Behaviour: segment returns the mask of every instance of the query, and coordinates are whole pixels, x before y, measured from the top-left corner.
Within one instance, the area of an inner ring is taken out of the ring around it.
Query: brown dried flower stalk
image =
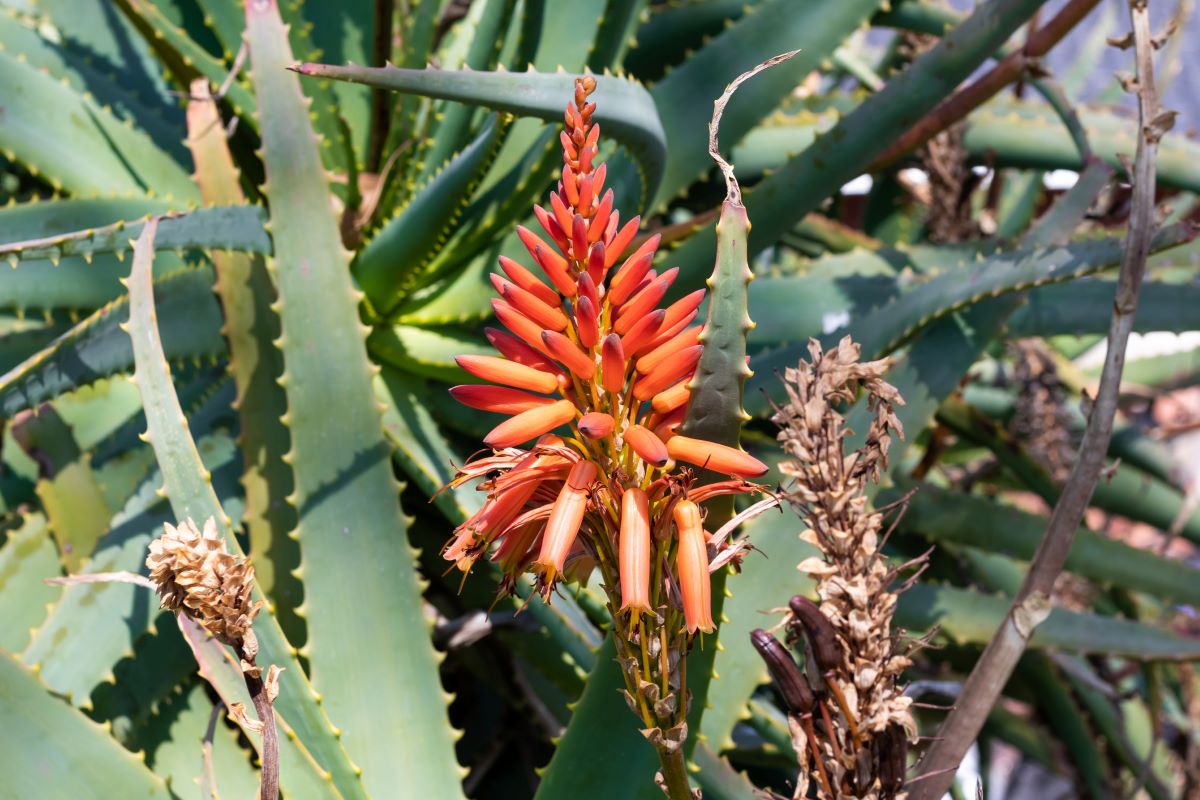
[[[812,757],[818,774],[818,795],[869,798],[894,798],[902,787],[908,737],[916,734],[909,701],[903,694],[899,676],[911,661],[899,651],[891,627],[898,593],[888,589],[895,575],[879,551],[884,514],[868,508],[866,488],[886,466],[891,437],[904,435],[893,407],[904,403],[896,389],[883,380],[888,361],[859,362],[860,348],[847,337],[826,353],[816,341],[809,341],[811,360],[785,372],[788,403],[776,409],[774,420],[780,427],[779,439],[791,457],[780,469],[795,480],[786,497],[808,527],[800,536],[820,549],[822,555],[805,560],[798,568],[815,579],[819,605],[797,595],[789,604],[789,640],[803,643],[806,675],[814,697],[814,707],[792,715],[806,722],[796,744],[804,768]],[[855,452],[846,453],[845,441],[850,432],[836,407],[853,402],[861,390],[872,416],[865,443]],[[819,731],[806,716],[824,721]]]
[[[240,722],[263,735],[261,793],[262,800],[275,800],[278,796],[278,758],[277,735],[272,704],[278,692],[279,667],[272,665],[264,678],[256,660],[259,645],[251,626],[264,601],[253,601],[254,569],[244,558],[230,553],[218,532],[215,520],[210,516],[201,532],[190,518],[175,527],[166,522],[163,535],[150,543],[146,564],[161,600],[161,607],[183,615],[200,626],[219,641],[234,648],[259,718],[257,722],[250,720],[241,704],[232,704],[231,711]]]

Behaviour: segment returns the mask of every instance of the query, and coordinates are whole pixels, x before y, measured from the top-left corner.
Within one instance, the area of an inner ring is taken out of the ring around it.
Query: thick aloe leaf
[[[146,195],[162,195],[167,202],[190,203],[197,198],[187,172],[144,133],[127,126],[98,104],[6,52],[0,52],[0,70],[6,77],[0,85],[0,104],[5,108],[5,123],[0,132],[0,151],[12,161],[22,164],[59,190],[80,193],[129,192]]]
[[[85,229],[96,228],[128,220],[140,219],[148,214],[165,212],[169,208],[162,200],[140,196],[126,197],[113,196],[72,198],[57,197],[12,204],[0,208],[0,242],[9,243],[68,234]],[[128,248],[127,238],[122,244]]]
[[[6,373],[48,345],[72,326],[61,314],[48,322],[43,319],[36,319],[14,315],[3,315],[3,322],[0,326],[4,330],[0,335],[0,374]]]
[[[279,319],[271,305],[276,295],[262,255],[214,251],[210,256],[216,269],[216,289],[224,314],[223,333],[229,348],[229,370],[238,389],[236,404],[240,421],[240,445],[245,465],[242,481],[246,503],[245,524],[259,584],[274,606],[277,617],[291,641],[303,641],[303,626],[294,613],[303,598],[303,587],[292,572],[299,564],[299,545],[288,535],[295,525],[294,508],[278,500],[290,494],[293,485],[290,469],[282,459],[289,446],[289,434],[282,420],[287,408],[285,392],[277,379],[283,371],[283,357],[275,342],[280,333]],[[196,168],[196,179],[204,202],[212,204],[243,204],[245,200],[216,106],[207,100],[208,91],[200,80],[191,89],[202,98],[190,101],[188,109],[188,142]],[[166,353],[170,354],[167,332],[159,323]]]
[[[493,115],[472,143],[453,159],[414,194],[411,200],[380,228],[357,255],[354,270],[360,285],[376,309],[386,313],[412,291],[428,283],[426,265],[445,240],[447,233],[463,209],[490,158],[494,156],[501,126]]]
[[[230,70],[222,61],[212,56],[183,29],[172,22],[154,3],[147,0],[114,0],[114,4],[119,7],[180,86],[188,86],[198,77],[202,77],[214,86],[223,86]],[[224,98],[236,116],[252,119],[254,107],[252,94],[244,85],[235,80],[228,84]]]
[[[195,0],[204,15],[205,22],[220,43],[224,57],[231,61],[242,44],[242,35],[244,28],[244,17],[240,3],[236,0]]]
[[[184,153],[181,140],[182,127],[178,112],[160,96],[148,97],[141,96],[112,74],[102,71],[106,65],[67,43],[52,41],[53,33],[46,31],[42,20],[11,6],[0,7],[0,50],[20,55],[32,66],[68,83],[77,93],[90,92],[101,106],[109,107],[123,120],[144,130],[160,148],[179,159]]]
[[[45,515],[31,511],[5,533],[5,538],[0,550],[0,647],[10,652],[19,652],[27,646],[33,630],[41,624],[46,616],[48,607],[60,594],[61,588],[43,583],[43,579],[60,576],[60,565],[57,548],[51,536]]]
[[[1009,323],[1009,334],[1014,337],[1101,334],[1107,331],[1111,315],[1109,306],[1115,294],[1115,281],[1095,278],[1072,281],[1068,284],[1043,287],[1030,292],[1026,306],[1014,314]],[[1141,332],[1165,331],[1184,332],[1200,328],[1200,287],[1189,284],[1147,281],[1141,289],[1138,313],[1134,321],[1134,330]]]
[[[902,487],[919,489],[909,502],[900,526],[936,541],[949,541],[1027,561],[1031,559],[1046,528],[1047,519],[1039,515],[1030,514],[983,497],[942,489],[926,483],[910,485],[904,481]],[[1169,559],[1132,547],[1082,528],[1076,536],[1065,569],[1102,584],[1111,584],[1183,604],[1200,604],[1200,572],[1182,562]],[[884,499],[896,499],[890,492]]]
[[[227,500],[222,504],[187,425],[172,384],[157,327],[149,276],[153,257],[153,225],[149,225],[139,241],[130,278],[131,313],[128,328],[134,344],[137,384],[147,420],[147,438],[154,449],[162,476],[161,484],[171,504],[170,512],[174,519],[215,520],[233,554],[241,555],[241,547],[233,533],[232,512],[241,511]],[[280,678],[280,694],[275,703],[276,713],[299,739],[345,798],[365,797],[358,771],[342,748],[337,732],[330,722],[297,657],[296,649],[288,642],[273,615],[260,613],[255,623],[262,664],[275,664],[285,669]],[[256,587],[254,600],[262,600],[262,592]],[[144,557],[145,543],[137,551]]]
[[[569,74],[486,72],[400,69],[395,67],[377,68],[315,64],[303,64],[295,68],[302,74],[348,81],[391,90],[477,105],[522,116],[530,116],[549,121],[559,121],[567,98],[571,96],[573,76]],[[658,185],[667,156],[667,143],[662,124],[649,93],[639,84],[628,79],[605,75],[596,77],[598,105],[595,119],[609,135],[626,146],[637,160],[649,191]]]
[[[208,729],[213,707],[202,685],[197,684],[182,691],[160,706],[147,734],[160,744],[147,752],[147,765],[170,785],[172,793],[181,800],[212,800],[213,794],[205,796],[202,786],[205,779],[201,750]],[[212,776],[218,797],[252,797],[258,792],[259,780],[248,753],[239,745],[237,736],[224,722],[222,713],[215,725],[212,738]]]
[[[132,369],[133,353],[128,337],[119,327],[128,320],[128,300],[123,297],[100,309],[0,378],[0,415],[11,417],[18,412],[105,377]],[[215,357],[224,353],[225,347],[220,335],[221,312],[212,295],[212,275],[209,269],[194,269],[177,273],[155,282],[154,291],[161,315],[164,350],[171,359]]]
[[[708,38],[718,35],[727,25],[739,18],[751,4],[743,0],[706,0],[702,2],[676,2],[652,5],[644,15],[622,65],[629,74],[648,83],[656,82],[673,67],[684,61],[690,53],[700,48]]]
[[[435,329],[405,325],[396,325],[391,327],[375,329],[368,338],[368,348],[374,358],[414,374],[449,382],[465,382],[470,380],[468,375],[456,365],[454,356],[466,354],[494,354],[494,348],[481,342],[481,337],[447,327]]]
[[[156,247],[160,250],[208,249],[237,251],[270,254],[271,243],[265,227],[265,215],[262,207],[247,205],[230,205],[196,209],[188,213],[165,217],[159,223]],[[59,233],[34,239],[14,240],[0,246],[0,257],[15,263],[14,258],[56,259],[77,255],[87,259],[98,254],[114,253],[121,257],[130,249],[130,242],[140,236],[145,224],[144,219],[123,220],[96,228]]]
[[[1137,660],[1195,660],[1200,658],[1200,640],[1183,637],[1158,627],[1129,620],[1055,609],[1035,630],[1030,643],[1032,649],[1055,648],[1074,652],[1114,655]],[[895,618],[896,625],[915,631],[926,630],[937,624],[942,635],[960,644],[988,644],[1011,603],[1006,596],[987,595],[955,587],[918,583],[901,595]]]
[[[1086,165],[1080,173],[1076,183],[1019,239],[1022,247],[1037,247],[1066,243],[1085,217],[1093,203],[1115,174],[1114,170],[1103,162],[1096,160]]]
[[[883,90],[872,95],[780,170],[766,177],[744,199],[754,224],[749,249],[752,256],[776,241],[846,182],[860,174],[892,141],[891,136],[881,136],[879,131],[895,131],[907,129],[945,97],[1040,7],[1044,0],[997,0],[983,5],[907,69],[889,81]],[[697,284],[715,247],[715,233],[709,228],[692,236],[676,253],[681,270],[679,291]]]
[[[1122,241],[1115,238],[1028,250],[1002,251],[972,266],[944,272],[827,335],[825,341],[835,341],[847,333],[862,345],[864,357],[875,358],[890,352],[930,322],[990,297],[1091,274],[1119,263]],[[760,353],[752,359],[752,368],[760,377],[750,382],[751,394],[760,387],[773,397],[781,394],[773,379],[774,371],[793,364],[806,353],[804,345],[796,344]],[[1177,226],[1161,230],[1154,239],[1154,250],[1159,251],[1190,241],[1195,234],[1189,226]]]
[[[712,800],[755,800],[763,795],[745,775],[738,772],[723,758],[718,755],[705,743],[699,743],[694,750],[694,761],[699,770],[695,778],[703,792],[703,796]]]
[[[81,707],[90,707],[92,692],[99,683],[113,680],[112,667],[121,659],[131,655],[134,642],[149,631],[159,613],[157,599],[143,588],[123,583],[92,583],[67,586],[21,656],[25,664],[38,669],[43,682]],[[173,521],[168,506],[158,498],[156,477],[144,482],[113,519],[82,574],[122,571],[145,573],[144,562],[149,542],[161,534],[163,522]],[[201,453],[206,467],[222,485],[223,493],[231,493],[236,485],[236,451],[230,438],[218,436],[201,440]]]
[[[6,653],[0,653],[0,763],[5,776],[6,791],[17,797],[110,798],[171,798],[166,784],[147,769],[136,755],[125,750],[100,726],[50,694],[34,675]]]
[[[782,51],[799,50],[797,55],[746,84],[730,101],[721,125],[722,138],[727,147],[736,142],[791,93],[807,74],[820,67],[836,47],[862,24],[882,5],[881,0],[815,0],[800,4],[787,0],[764,0],[749,6],[738,20],[693,53],[651,89],[670,145],[664,174],[652,205],[659,209],[714,165],[708,157],[708,123],[712,104],[732,78]]]
[[[375,18],[377,2],[370,0],[350,0],[337,3],[295,3],[297,10],[311,26],[309,33],[313,46],[326,58],[337,63],[369,64],[373,62],[373,45],[377,35]],[[347,120],[353,139],[354,150],[361,154],[366,151],[371,121],[371,93],[359,87],[334,82],[330,88],[331,99],[336,99],[336,112]]]
[[[178,617],[179,625],[198,665],[200,674],[213,688],[228,709],[237,702],[250,709],[252,703],[239,663],[231,651],[209,635],[192,620]],[[276,723],[279,727],[279,764],[281,788],[284,794],[296,797],[333,798],[339,797],[338,789],[328,780],[282,714],[276,713]],[[257,746],[260,738],[243,725],[242,733]]]
[[[808,592],[812,585],[811,579],[797,570],[797,563],[817,553],[813,547],[798,538],[803,527],[791,511],[769,511],[745,525],[740,534],[748,536],[758,551],[747,556],[739,573],[729,577],[720,631],[723,645],[717,652],[713,666],[714,677],[707,696],[709,707],[702,718],[701,733],[710,747],[719,754],[733,746],[732,734],[735,724],[747,715],[747,705],[756,688],[769,680],[766,669],[761,659],[749,644],[750,631],[756,628],[769,627],[777,621],[767,612],[783,607],[791,595]]]
[[[272,2],[247,6],[247,27],[260,112],[276,258],[271,269],[278,289],[287,396],[292,448],[288,455],[296,485],[292,500],[297,508],[309,638],[305,650],[314,684],[321,692],[330,715],[344,731],[341,739],[363,769],[365,785],[382,794],[401,784],[418,794],[452,798],[462,792],[441,681],[409,544],[376,399],[348,263],[329,204],[328,185],[312,139],[298,79],[283,69],[292,62],[284,31]],[[369,605],[387,625],[372,625],[360,611]],[[338,424],[329,425],[330,409],[337,409]],[[352,603],[328,602],[328,598],[357,598]]]
[[[1077,148],[1055,112],[1046,104],[997,98],[968,117],[963,144],[972,156],[993,158],[998,165],[1043,169],[1081,169],[1081,163]],[[1181,134],[1166,134],[1158,146],[1157,178],[1164,186],[1191,191],[1200,191],[1200,145]],[[1123,169],[1116,155],[1131,152],[1135,144],[1136,127],[1127,119],[1109,112],[1084,108],[1078,112],[1095,154],[1117,169]]]

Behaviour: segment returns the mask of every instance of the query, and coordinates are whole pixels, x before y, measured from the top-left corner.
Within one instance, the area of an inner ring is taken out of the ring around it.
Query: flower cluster
[[[894,798],[903,784],[907,738],[916,731],[899,678],[911,661],[898,648],[891,624],[900,590],[890,587],[897,571],[889,568],[880,552],[884,514],[868,508],[867,487],[886,466],[892,434],[903,435],[893,407],[904,402],[895,388],[883,380],[887,361],[859,362],[859,348],[847,338],[825,353],[816,341],[809,342],[811,361],[787,370],[784,379],[789,401],[777,409],[774,420],[781,428],[778,437],[791,458],[780,469],[795,480],[787,499],[808,527],[800,536],[822,553],[801,563],[798,568],[815,580],[819,604],[799,595],[789,601],[788,638],[806,653],[803,675],[778,641],[764,631],[756,631],[753,640],[783,691],[799,731],[795,738],[802,765],[815,764],[821,797]],[[835,408],[853,402],[862,391],[872,415],[865,442],[856,452],[845,452],[846,420]],[[824,722],[820,729],[812,723],[814,713]]]
[[[508,589],[522,572],[533,572],[547,598],[559,579],[584,578],[599,566],[615,615],[625,610],[634,621],[644,614],[665,622],[680,610],[687,633],[713,630],[709,593],[709,565],[735,545],[707,542],[699,504],[716,495],[754,492],[762,488],[744,479],[764,474],[767,466],[741,450],[681,435],[693,377],[703,351],[702,326],[694,324],[705,293],[700,289],[660,308],[679,270],[657,271],[652,267],[660,236],[638,239],[639,217],[622,223],[611,189],[605,188],[606,166],[595,164],[600,128],[593,120],[595,79],[576,79],[574,103],[566,108],[562,176],[547,208],[533,207],[542,233],[518,226],[518,234],[538,272],[503,255],[492,281],[499,296],[492,301],[496,317],[507,330],[487,329],[488,339],[502,356],[461,356],[456,361],[467,373],[490,383],[452,387],[451,394],[467,406],[508,416],[484,438],[492,452],[460,468],[452,486],[479,478],[488,498],[478,513],[458,527],[443,556],[465,571],[486,554],[503,569]],[[730,480],[696,487],[691,470],[675,468],[678,461],[730,476]],[[634,625],[626,635],[636,641]]]

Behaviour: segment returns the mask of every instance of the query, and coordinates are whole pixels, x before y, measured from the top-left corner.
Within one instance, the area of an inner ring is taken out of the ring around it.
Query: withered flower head
[[[161,599],[161,607],[189,616],[221,642],[242,649],[250,658],[257,652],[257,643],[250,626],[262,604],[251,600],[255,569],[242,558],[228,552],[225,542],[218,533],[215,521],[210,516],[201,532],[190,518],[175,527],[166,522],[163,535],[151,542],[146,563]]]

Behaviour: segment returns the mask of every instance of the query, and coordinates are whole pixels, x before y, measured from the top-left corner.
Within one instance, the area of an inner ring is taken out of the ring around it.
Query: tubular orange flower
[[[493,273],[490,278],[497,292],[515,309],[546,329],[560,331],[565,330],[569,323],[567,316],[560,308],[546,304],[532,293],[508,281]]]
[[[598,322],[594,302],[588,296],[580,296],[576,303],[576,325],[580,339],[580,343],[589,350],[595,347],[599,337]]]
[[[467,406],[481,410],[499,413],[518,414],[531,409],[555,403],[553,398],[545,397],[501,386],[481,385],[470,384],[451,387],[449,391],[452,397]]]
[[[476,377],[515,388],[541,393],[549,393],[558,389],[558,379],[552,374],[526,365],[490,356],[465,355],[456,357],[455,361],[463,369]]]
[[[637,486],[625,490],[622,497],[621,524],[619,538],[619,569],[622,600],[621,610],[651,611],[649,596],[650,568],[650,519],[648,495]]]
[[[577,426],[581,433],[590,439],[604,439],[611,435],[615,427],[615,421],[611,415],[601,412],[591,412],[586,414],[578,421]]]
[[[540,336],[542,328],[530,319],[519,312],[504,300],[492,299],[491,304],[498,320],[518,338],[536,350],[548,355]]]
[[[663,342],[637,360],[636,367],[639,373],[645,374],[650,372],[667,357],[685,348],[698,344],[701,329],[699,325],[682,331]]]
[[[667,389],[654,396],[651,403],[653,410],[661,414],[667,414],[685,405],[690,397],[690,378],[685,378]]]
[[[621,344],[624,354],[628,357],[634,357],[649,346],[660,327],[665,314],[664,310],[657,310],[650,314],[643,316],[638,322],[631,326],[621,339]]]
[[[497,449],[515,446],[548,432],[572,420],[575,416],[575,406],[570,400],[560,400],[545,406],[539,406],[517,414],[494,428],[483,440],[487,445]]]
[[[625,442],[631,447],[638,456],[651,465],[658,467],[664,466],[669,458],[667,447],[663,443],[652,431],[640,425],[633,425],[625,430],[624,435]]]
[[[673,327],[682,320],[686,319],[690,321],[694,316],[705,295],[705,290],[696,290],[666,308],[666,316],[663,323],[664,329]]]
[[[686,628],[689,634],[694,634],[698,631],[711,632],[715,629],[711,614],[711,587],[708,557],[699,507],[691,500],[680,500],[674,507],[673,514],[678,536],[676,563],[684,610]]]
[[[649,400],[695,370],[704,346],[695,345],[679,351],[665,358],[655,369],[639,378],[634,387],[634,396],[639,400]]]
[[[566,558],[577,536],[587,508],[589,487],[595,480],[597,475],[596,466],[589,461],[580,461],[574,465],[554,504],[545,528],[541,551],[536,564],[550,582],[563,571]]]
[[[604,340],[602,346],[602,385],[608,392],[621,392],[625,385],[625,370],[626,360],[620,337],[614,333],[607,336]]]
[[[533,368],[565,378],[565,372],[545,355],[511,334],[491,327],[485,329],[486,337],[493,347],[508,359]]]
[[[677,435],[667,443],[668,452],[672,458],[703,467],[715,472],[733,475],[740,477],[756,477],[768,472],[768,467],[760,461],[744,451],[713,442]]]
[[[614,328],[617,332],[623,334],[648,312],[656,307],[664,296],[678,274],[678,268],[672,268],[654,279],[630,298],[619,310]],[[666,319],[666,310],[664,310],[663,324]]]
[[[565,366],[578,377],[586,381],[590,380],[594,375],[596,368],[595,362],[583,352],[563,334],[552,331],[542,331],[541,338],[543,343],[552,356]]]
[[[505,256],[499,256],[499,263],[500,267],[512,282],[534,295],[548,305],[555,306],[559,305],[560,299],[557,293],[538,279],[525,267],[512,259]]]

